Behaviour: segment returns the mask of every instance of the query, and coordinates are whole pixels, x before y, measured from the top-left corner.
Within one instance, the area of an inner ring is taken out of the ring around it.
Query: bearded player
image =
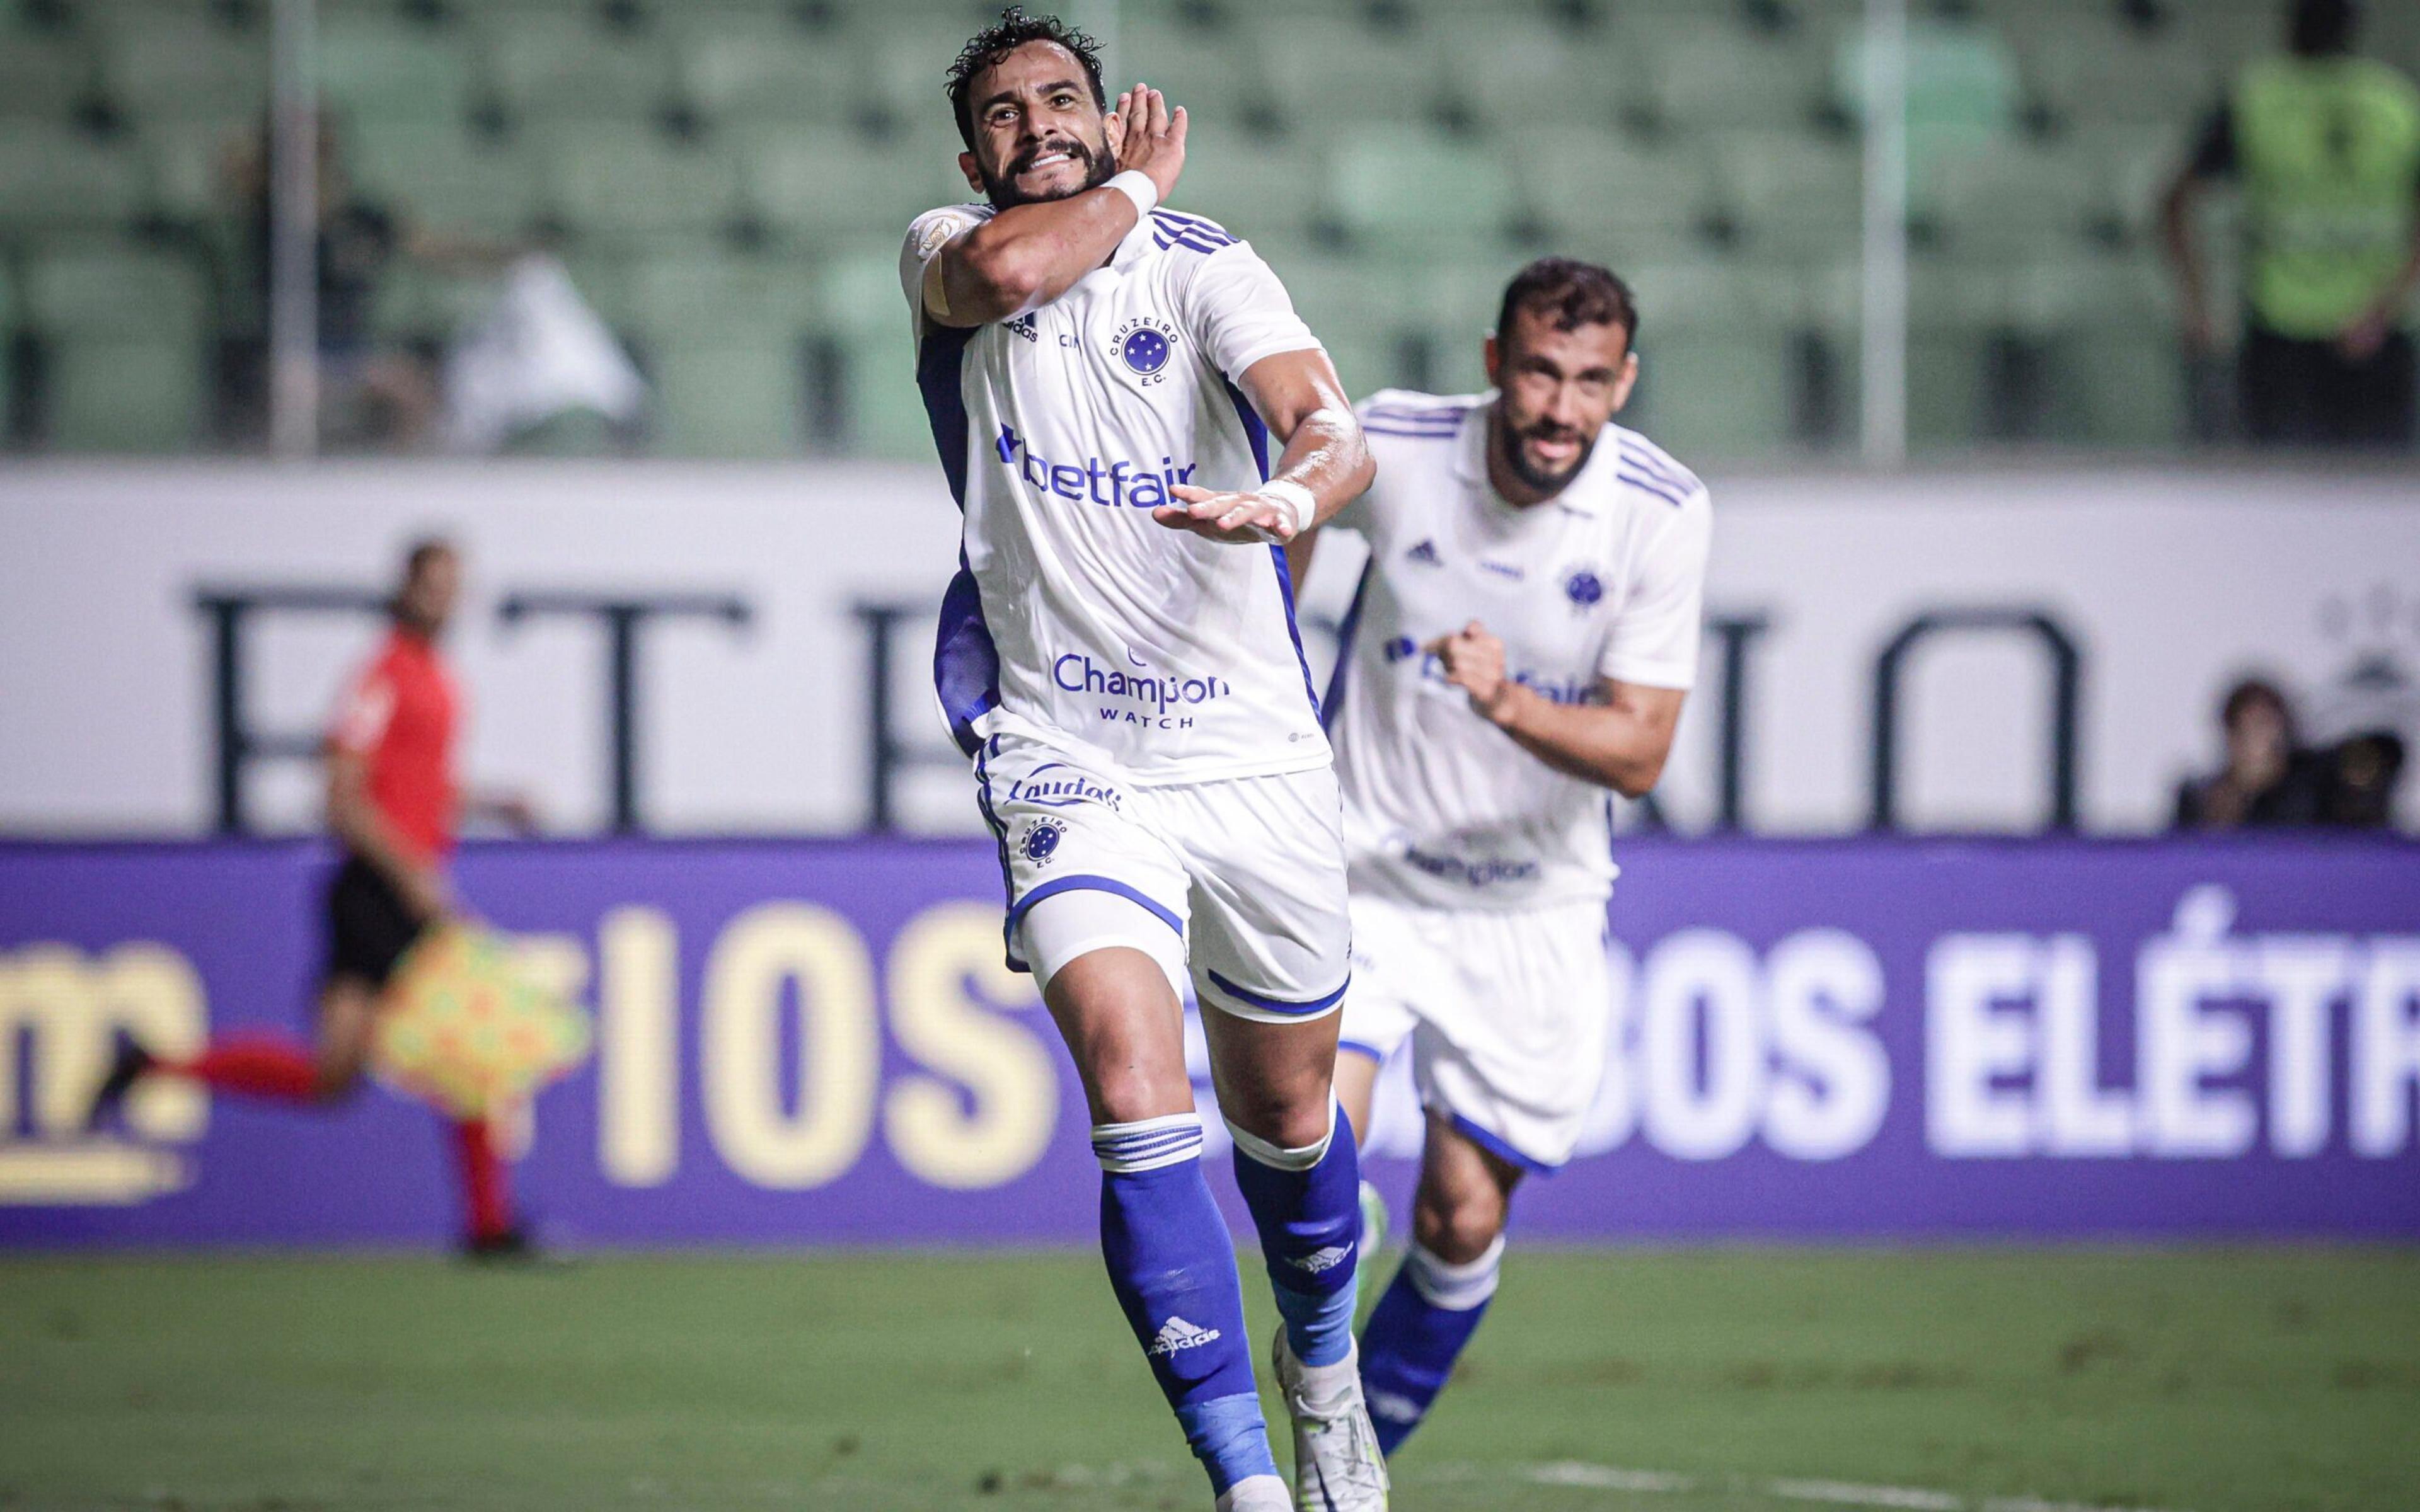
[[[1054,21],[1012,10],[970,42],[948,76],[967,180],[984,200],[927,212],[910,226],[901,266],[917,335],[917,372],[947,479],[964,515],[961,565],[943,601],[935,671],[945,716],[972,765],[1005,872],[1009,963],[1032,972],[1080,1073],[1102,1171],[1101,1239],[1112,1288],[1223,1510],[1290,1508],[1258,1406],[1234,1252],[1200,1165],[1203,1135],[1185,1062],[1181,998],[1188,984],[1201,1001],[1217,1091],[1281,1317],[1275,1363],[1295,1428],[1296,1489],[1309,1509],[1384,1508],[1386,1479],[1361,1395],[1351,1328],[1359,1221],[1356,1145],[1332,1099],[1338,1013],[1351,968],[1340,799],[1294,623],[1284,544],[1361,493],[1373,474],[1367,447],[1328,360],[1264,262],[1214,222],[1161,208],[1182,171],[1187,117],[1140,85],[1109,108],[1094,43]]]
[[[1406,1044],[1427,1119],[1411,1246],[1360,1336],[1362,1378],[1383,1451],[1390,1456],[1423,1418],[1495,1292],[1511,1196],[1527,1174],[1548,1174],[1569,1160],[1604,1067],[1612,991],[1606,952],[1612,793],[1640,797],[1657,781],[1696,667],[1711,506],[1702,483],[1641,436],[1610,424],[1636,382],[1638,317],[1630,290],[1605,268],[1552,257],[1524,269],[1507,287],[1484,357],[1494,393],[1451,398],[1383,391],[1359,411],[1380,471],[1374,487],[1333,518],[1371,546],[1326,702],[1345,806],[1356,972],[1344,1011],[1338,1091],[1354,1127],[1365,1131],[1379,1066]],[[1295,546],[1300,572],[1314,543]]]

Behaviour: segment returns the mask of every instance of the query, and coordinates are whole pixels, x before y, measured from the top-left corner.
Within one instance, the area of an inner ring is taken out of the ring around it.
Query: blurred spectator
[[[2397,733],[2367,731],[2320,749],[2305,749],[2299,744],[2293,713],[2284,692],[2273,682],[2250,677],[2233,686],[2220,708],[2226,755],[2220,771],[2179,785],[2172,824],[2175,828],[2206,830],[2303,826],[2384,828],[2393,823],[2395,792],[2404,762],[2404,744]]]
[[[332,440],[411,449],[423,445],[441,407],[435,353],[378,340],[375,316],[380,285],[405,257],[457,272],[489,273],[521,251],[513,246],[432,233],[413,223],[407,208],[378,201],[354,190],[347,168],[340,132],[323,111],[318,129],[318,332],[322,432]],[[257,432],[264,424],[268,392],[272,221],[270,133],[267,126],[234,158],[229,177],[240,215],[240,277],[256,317],[236,343],[231,375],[248,427]]]
[[[2238,361],[2238,396],[2244,431],[2258,444],[2411,445],[2414,432],[2414,349],[2408,321],[2413,289],[2420,282],[2420,89],[2389,66],[2352,55],[2359,17],[2357,0],[2295,0],[2290,8],[2288,54],[2250,64],[2204,127],[2191,161],[2167,191],[2162,220],[2180,285],[2183,339],[2196,357],[2215,350],[2217,334],[2193,216],[2196,198],[2212,180],[2239,180],[2245,199],[2245,331]]]
[[[2272,682],[2251,677],[2234,685],[2221,703],[2226,762],[2217,773],[2180,784],[2172,825],[2180,829],[2222,829],[2305,825],[2319,822],[2325,783],[2319,762],[2297,748],[2293,716],[2284,692]]]

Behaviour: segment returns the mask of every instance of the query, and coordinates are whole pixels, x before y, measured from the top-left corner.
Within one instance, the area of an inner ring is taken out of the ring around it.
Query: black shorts
[[[383,988],[397,964],[424,929],[390,883],[370,864],[357,857],[349,857],[330,883],[326,903],[329,948],[322,985],[341,980],[357,980],[375,990]]]
[[[2331,445],[2410,448],[2415,435],[2415,354],[2411,334],[2398,331],[2391,333],[2377,354],[2360,362],[2343,356],[2334,342],[2290,339],[2255,326],[2248,329],[2239,358],[2240,400],[2246,433],[2256,443],[2307,446]]]

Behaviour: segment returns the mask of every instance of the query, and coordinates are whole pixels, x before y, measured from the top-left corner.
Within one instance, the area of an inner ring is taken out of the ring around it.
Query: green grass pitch
[[[496,1273],[423,1257],[17,1257],[0,1260],[0,1507],[304,1512],[308,1509],[1201,1509],[1209,1502],[1088,1254],[754,1253],[597,1257],[558,1271]],[[2115,1506],[2215,1512],[2420,1508],[2420,1251],[2346,1249],[1723,1249],[1514,1250],[1493,1314],[1438,1412],[1395,1466],[1401,1512],[1717,1512],[1869,1505],[1973,1512]]]

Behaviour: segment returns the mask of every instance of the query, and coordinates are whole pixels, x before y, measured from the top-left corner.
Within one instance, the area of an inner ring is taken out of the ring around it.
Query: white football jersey
[[[1699,480],[1637,433],[1608,424],[1580,471],[1557,498],[1524,509],[1506,504],[1490,486],[1485,452],[1494,393],[1444,397],[1385,390],[1359,407],[1378,481],[1333,522],[1366,538],[1372,551],[1347,619],[1325,708],[1337,753],[1353,889],[1442,908],[1527,908],[1607,896],[1614,877],[1608,790],[1556,772],[1481,717],[1422,647],[1477,619],[1505,643],[1508,675],[1560,704],[1600,701],[1600,679],[1683,689],[1695,682],[1712,504]]]
[[[902,283],[916,317],[918,378],[963,524],[962,565],[944,600],[936,656],[936,683],[954,734],[970,754],[992,733],[1015,733],[1111,765],[1140,784],[1200,781],[1312,769],[1330,760],[1298,638],[1283,551],[1272,546],[1220,544],[1154,521],[1172,485],[1249,490],[1269,476],[1269,435],[1235,381],[1264,357],[1318,347],[1266,263],[1210,221],[1162,209],[1143,218],[1109,260],[1050,303],[1015,318],[967,330],[938,326],[921,313],[924,265],[950,240],[995,213],[978,203],[931,210],[911,224],[901,262]]]

